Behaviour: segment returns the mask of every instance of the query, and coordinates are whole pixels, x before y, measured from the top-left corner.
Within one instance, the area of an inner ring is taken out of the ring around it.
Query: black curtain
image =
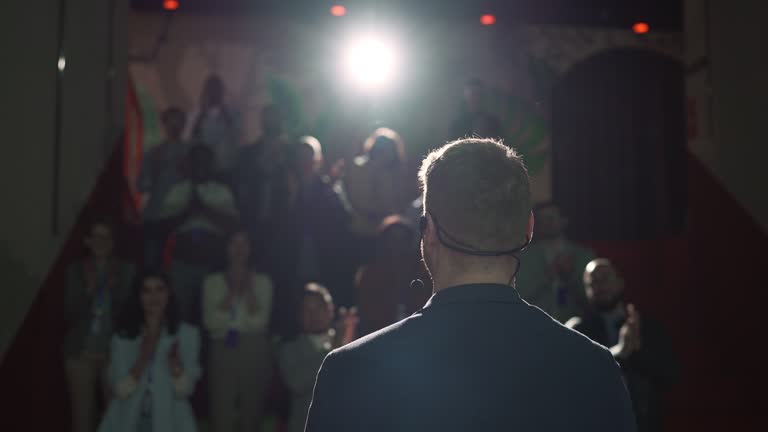
[[[553,90],[553,130],[552,135],[553,157],[553,199],[569,219],[569,235],[576,240],[632,240],[657,238],[676,234],[683,229],[686,210],[686,150],[683,67],[679,61],[648,51],[628,49],[611,51],[596,55],[573,67]]]

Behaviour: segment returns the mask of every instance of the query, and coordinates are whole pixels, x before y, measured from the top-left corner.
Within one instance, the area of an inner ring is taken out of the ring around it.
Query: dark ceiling
[[[356,13],[369,17],[373,15],[396,16],[422,20],[429,19],[451,20],[476,19],[483,13],[492,13],[497,16],[499,25],[514,23],[549,24],[609,27],[626,27],[637,21],[649,22],[654,29],[677,30],[682,29],[682,0],[345,0],[178,0],[180,6],[177,13],[216,14],[241,14],[273,16],[293,16],[299,19],[327,18],[332,5],[341,4],[347,7],[349,12],[346,19],[353,19]],[[154,12],[163,11],[163,0],[130,0],[134,9],[143,12]]]

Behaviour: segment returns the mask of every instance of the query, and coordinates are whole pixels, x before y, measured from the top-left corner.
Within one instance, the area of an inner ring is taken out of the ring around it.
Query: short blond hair
[[[404,142],[399,134],[391,128],[382,127],[377,129],[364,141],[363,148],[364,154],[369,155],[378,142],[383,139],[391,141],[395,148],[399,163],[405,163],[407,157],[406,154]]]
[[[467,138],[451,142],[432,152],[424,159],[419,172],[419,180],[424,196],[424,209],[439,221],[440,227],[454,238],[476,250],[491,251],[512,249],[523,245],[527,241],[528,224],[532,206],[528,173],[521,157],[513,149],[494,139]]]
[[[304,297],[312,296],[316,296],[321,299],[327,304],[333,304],[333,298],[329,290],[324,286],[318,283],[314,282],[310,282],[305,285],[304,290]]]

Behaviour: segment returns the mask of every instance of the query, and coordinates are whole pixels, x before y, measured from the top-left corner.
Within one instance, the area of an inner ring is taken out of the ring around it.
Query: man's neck
[[[208,183],[213,181],[213,179],[207,176],[205,177],[194,178],[190,177],[188,180],[194,185],[200,185]]]
[[[229,266],[229,270],[230,277],[235,278],[233,279],[239,280],[244,279],[249,273],[249,269],[246,263],[233,263]]]
[[[619,301],[613,308],[605,310],[599,311],[600,315],[607,319],[615,320],[616,319],[623,318],[626,313],[625,310],[625,306],[623,301]]]
[[[107,264],[109,260],[109,256],[107,255],[92,255],[91,259],[97,269],[103,269]]]
[[[514,269],[511,269],[507,272],[473,272],[463,273],[443,278],[436,276],[433,277],[433,291],[437,293],[445,289],[461,285],[474,284],[494,284],[509,285]]]
[[[565,236],[563,235],[558,235],[553,237],[545,238],[541,238],[541,239],[537,241],[542,245],[548,247],[554,247],[559,246],[565,243]]]
[[[152,334],[156,334],[160,332],[162,324],[163,318],[162,316],[149,315],[145,317],[145,323],[148,333]]]

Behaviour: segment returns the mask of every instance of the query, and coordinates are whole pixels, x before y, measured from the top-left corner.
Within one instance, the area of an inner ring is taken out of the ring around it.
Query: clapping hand
[[[554,258],[553,265],[553,270],[558,276],[562,278],[566,278],[573,273],[574,267],[574,260],[572,255],[564,253],[561,253]]]
[[[616,348],[616,353],[619,358],[627,358],[632,354],[640,350],[642,346],[641,327],[641,321],[639,313],[633,304],[629,304],[627,307],[627,319],[620,329],[619,334],[619,341]]]
[[[178,342],[175,342],[172,347],[169,353],[168,360],[169,368],[171,375],[175,378],[179,378],[183,373],[183,369],[181,360],[179,356],[178,349]]]
[[[247,289],[245,296],[245,300],[248,311],[249,314],[253,315],[257,313],[260,309],[260,305],[259,300],[255,293],[254,293],[252,289]]]
[[[145,330],[140,347],[139,355],[130,371],[131,375],[138,380],[143,374],[146,368],[152,360],[152,358],[159,342],[161,333],[158,328],[154,330]]]
[[[356,307],[352,307],[348,309],[344,307],[341,307],[338,312],[338,317],[336,330],[337,334],[341,336],[341,341],[342,345],[352,342],[356,336],[356,329],[360,321]]]

